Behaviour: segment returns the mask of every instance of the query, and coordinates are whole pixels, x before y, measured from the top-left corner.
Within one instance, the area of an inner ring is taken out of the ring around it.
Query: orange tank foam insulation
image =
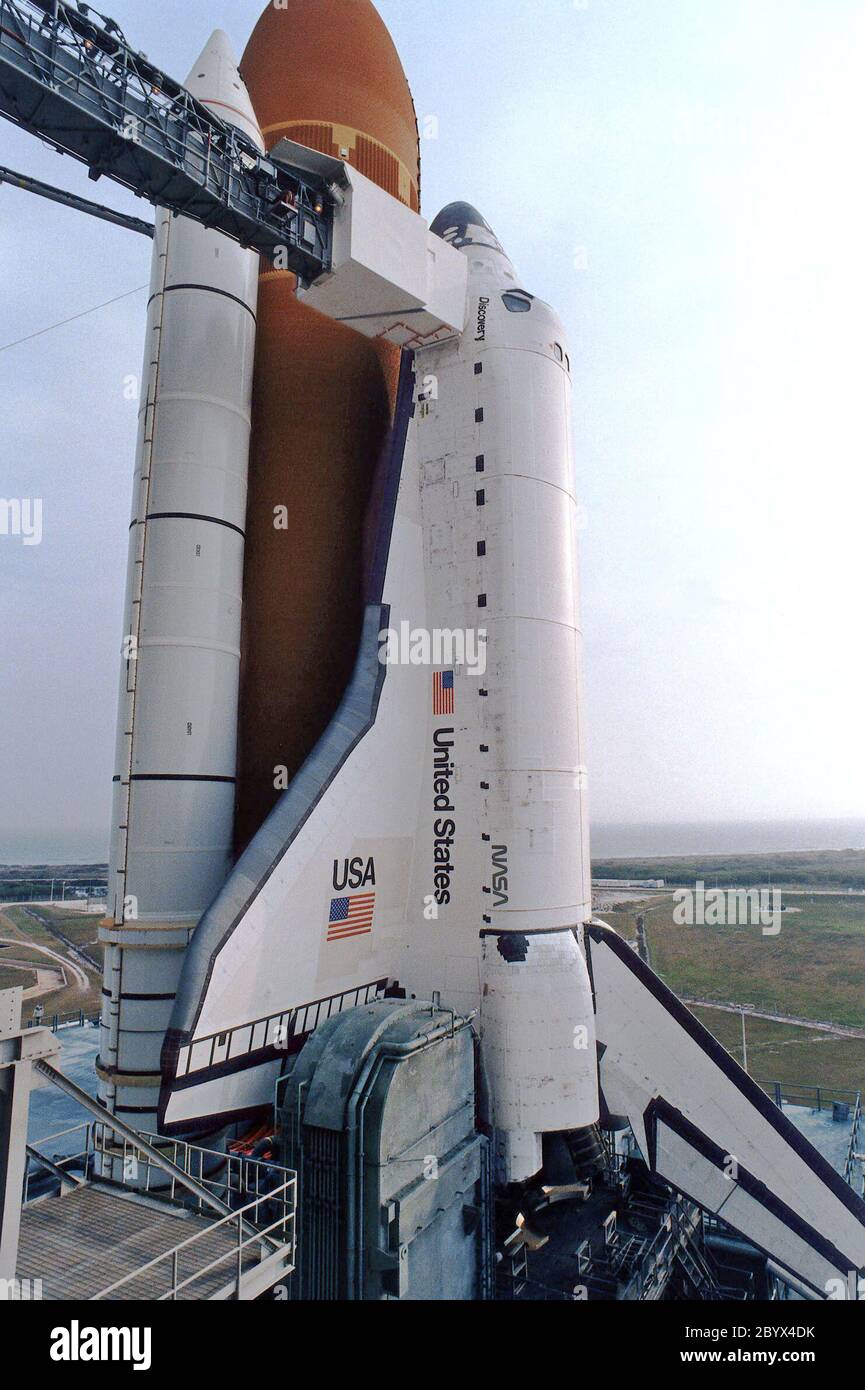
[[[373,341],[304,307],[294,295],[294,277],[264,265],[260,285],[245,569],[236,832],[238,850],[247,844],[280,796],[284,779],[296,773],[332,719],[354,669],[361,627],[364,525],[375,469],[391,428],[401,351],[386,343]],[[419,208],[419,149],[414,104],[400,59],[385,26],[369,0],[289,0],[285,8],[267,7],[252,36],[240,66],[269,150],[285,136],[345,160],[413,208]],[[275,526],[276,516],[287,517],[287,527]]]

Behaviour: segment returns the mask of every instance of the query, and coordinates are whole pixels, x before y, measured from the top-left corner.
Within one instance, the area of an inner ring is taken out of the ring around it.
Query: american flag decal
[[[334,942],[371,933],[375,906],[375,892],[351,897],[339,897],[331,900],[327,936],[327,942]]]
[[[455,709],[454,671],[449,671],[433,673],[433,716],[454,715]]]

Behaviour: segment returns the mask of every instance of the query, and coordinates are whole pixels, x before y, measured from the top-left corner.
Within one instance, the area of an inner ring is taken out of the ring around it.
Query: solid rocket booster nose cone
[[[419,148],[416,116],[409,86],[397,49],[371,0],[286,0],[279,8],[269,5],[257,23],[241,62],[268,149],[285,137],[348,162],[410,207],[419,210]]]
[[[259,146],[264,148],[252,101],[239,72],[238,61],[230,40],[223,30],[217,28],[211,36],[190,72],[185,85],[195,98],[208,106],[225,121],[238,127]]]
[[[189,89],[201,82],[220,78],[224,68],[232,69],[237,75],[239,64],[227,34],[223,30],[217,29],[211,35],[189,73],[186,84]]]

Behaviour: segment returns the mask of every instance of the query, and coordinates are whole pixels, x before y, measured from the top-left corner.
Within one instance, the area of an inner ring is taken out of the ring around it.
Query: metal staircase
[[[714,1274],[711,1270],[707,1259],[694,1243],[682,1243],[677,1252],[677,1260],[697,1295],[703,1301],[724,1301],[725,1297]]]

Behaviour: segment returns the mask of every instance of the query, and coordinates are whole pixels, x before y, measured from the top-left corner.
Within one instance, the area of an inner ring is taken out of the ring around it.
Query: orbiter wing
[[[723,1221],[825,1298],[832,1280],[844,1279],[865,1267],[865,1203],[626,942],[610,929],[595,923],[587,930],[587,949],[595,999],[601,1094],[608,1115],[627,1117],[650,1171]]]

